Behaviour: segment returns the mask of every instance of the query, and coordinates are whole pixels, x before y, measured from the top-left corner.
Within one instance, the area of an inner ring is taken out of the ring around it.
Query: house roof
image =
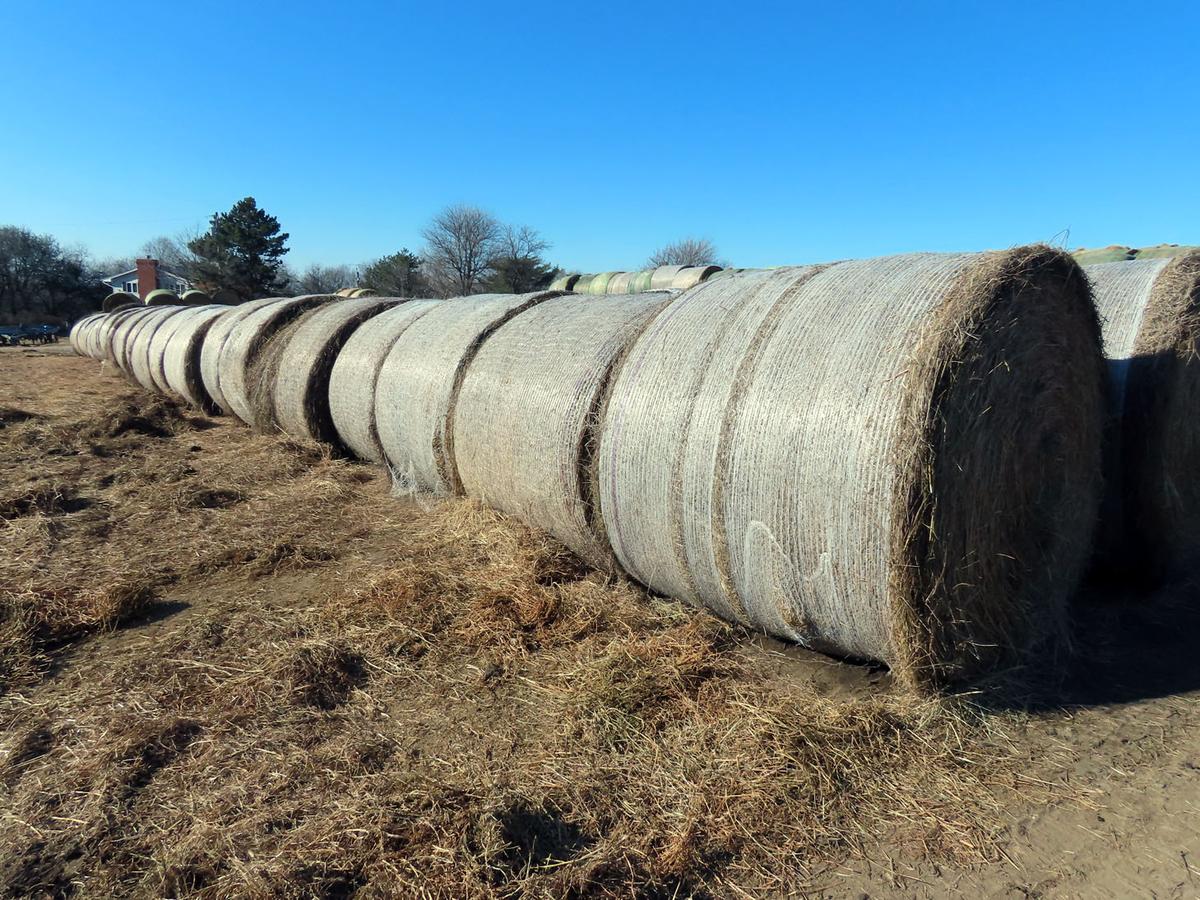
[[[133,274],[135,277],[138,271],[136,267],[101,279],[102,283],[109,283]],[[157,270],[160,275],[165,274],[178,280],[190,283],[188,279],[160,266]]]

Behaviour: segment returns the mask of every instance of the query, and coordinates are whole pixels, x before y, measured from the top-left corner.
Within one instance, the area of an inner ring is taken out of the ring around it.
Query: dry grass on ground
[[[718,896],[828,885],[842,860],[874,856],[881,842],[937,864],[998,858],[1008,804],[1048,797],[1060,789],[1027,775],[1029,750],[1005,736],[1020,726],[1013,718],[973,716],[968,709],[796,676],[756,640],[704,614],[601,579],[544,536],[463,500],[424,506],[392,500],[376,470],[331,458],[318,448],[211,422],[108,381],[102,402],[28,404],[0,411],[0,869],[0,893],[150,896],[487,896]]]

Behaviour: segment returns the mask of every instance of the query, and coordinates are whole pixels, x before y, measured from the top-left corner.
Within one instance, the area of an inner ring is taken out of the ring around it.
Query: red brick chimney
[[[158,288],[158,260],[151,258],[138,258],[136,264],[139,297],[144,301],[150,292]]]

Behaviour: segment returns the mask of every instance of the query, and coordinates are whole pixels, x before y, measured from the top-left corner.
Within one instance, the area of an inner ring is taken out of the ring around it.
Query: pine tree
[[[259,208],[253,197],[247,197],[234,205],[227,213],[214,213],[207,233],[189,242],[188,247],[196,256],[195,280],[210,291],[222,289],[231,290],[245,301],[278,293],[283,289],[286,274],[283,270],[282,258],[288,251],[286,244],[289,235],[280,231],[279,221]]]

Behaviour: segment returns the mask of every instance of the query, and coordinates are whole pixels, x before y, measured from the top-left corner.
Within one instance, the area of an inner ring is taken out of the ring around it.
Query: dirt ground
[[[152,397],[64,347],[0,349],[0,896],[230,896],[997,897],[1200,897],[1200,614],[1194,590],[1181,585],[1146,595],[1099,585],[1077,601],[1074,646],[967,696],[930,702],[903,694],[882,671],[844,664],[729,627],[704,614],[588,571],[548,538],[464,500],[422,503],[391,498],[383,472]]]

